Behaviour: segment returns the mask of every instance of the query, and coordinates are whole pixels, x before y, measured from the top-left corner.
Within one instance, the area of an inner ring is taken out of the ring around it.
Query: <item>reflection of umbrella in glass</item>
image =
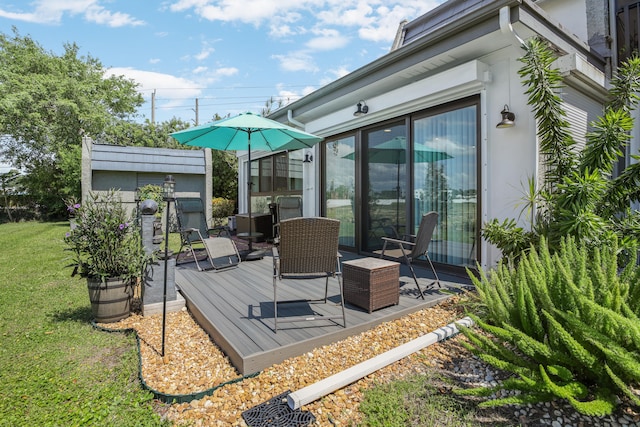
[[[395,138],[375,146],[368,149],[368,163],[391,164],[397,164],[397,183],[396,190],[397,194],[396,213],[396,229],[398,226],[400,190],[400,165],[406,163],[407,159],[407,143],[405,137],[395,137]],[[453,158],[445,152],[433,150],[422,144],[414,144],[413,151],[413,163],[428,163]],[[355,153],[353,152],[343,157],[343,158],[355,160]]]
[[[209,148],[226,151],[247,150],[249,167],[247,180],[248,190],[247,194],[249,225],[249,250],[252,251],[251,223],[251,149],[266,151],[271,151],[308,148],[324,139],[319,137],[252,113],[244,113],[233,117],[172,133],[171,136],[182,144]]]

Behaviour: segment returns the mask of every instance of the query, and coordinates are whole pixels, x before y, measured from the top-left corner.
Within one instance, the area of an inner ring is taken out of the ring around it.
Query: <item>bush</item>
[[[235,201],[233,200],[220,197],[212,198],[212,214],[214,226],[222,224],[225,219],[229,216],[233,214],[235,207]]]
[[[165,203],[163,199],[163,187],[153,184],[148,184],[138,189],[139,193],[140,201],[142,202],[146,200],[152,200],[156,202],[158,206],[158,210],[156,213],[156,217],[161,217],[164,209]]]
[[[492,406],[547,401],[559,397],[567,400],[579,412],[593,416],[610,414],[615,408],[617,397],[626,398],[633,405],[640,406],[640,396],[636,393],[640,380],[640,270],[633,259],[622,270],[618,267],[621,257],[629,258],[619,250],[618,241],[614,236],[609,245],[593,245],[570,238],[562,239],[559,249],[552,255],[544,236],[538,248],[533,247],[521,256],[517,268],[502,263],[489,276],[480,269],[480,278],[470,275],[487,310],[487,322],[472,315],[477,324],[488,335],[463,327],[459,328],[469,341],[465,346],[484,361],[499,369],[511,372],[516,375],[495,387],[485,387],[458,391],[462,394],[488,396],[500,389],[519,390],[518,395],[485,401],[481,406]]]
[[[103,194],[90,194],[84,203],[72,205],[76,223],[64,238],[68,250],[72,252],[73,263],[69,266],[74,268],[72,275],[79,274],[84,277],[89,277],[103,279],[119,277],[124,280],[131,280],[141,275],[150,260],[142,245],[140,231],[134,219],[130,218],[118,195],[113,189]]]

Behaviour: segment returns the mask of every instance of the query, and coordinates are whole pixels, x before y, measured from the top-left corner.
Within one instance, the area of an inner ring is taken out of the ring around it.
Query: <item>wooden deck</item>
[[[340,314],[340,307],[332,303],[279,305],[278,332],[274,332],[272,260],[270,255],[260,260],[243,262],[236,268],[217,271],[198,271],[193,264],[177,265],[175,275],[176,285],[184,297],[188,308],[196,320],[208,333],[242,375],[254,373],[287,359],[362,332],[379,324],[434,305],[448,298],[450,294],[431,291],[424,300],[417,298],[417,289],[408,269],[402,264],[400,272],[400,301],[398,305],[382,308],[369,314],[366,310],[349,304],[345,305],[347,327],[327,319],[283,323],[284,317],[303,314]],[[278,284],[279,298],[290,299],[306,298],[317,293],[319,298],[324,292],[324,279],[298,281],[288,278]],[[444,287],[457,289],[469,283],[461,279],[441,274],[440,279]],[[332,302],[339,298],[337,279],[329,279],[329,294]],[[430,284],[432,275],[425,269],[419,268],[415,270],[422,284]],[[343,261],[360,258],[353,254],[343,253]]]

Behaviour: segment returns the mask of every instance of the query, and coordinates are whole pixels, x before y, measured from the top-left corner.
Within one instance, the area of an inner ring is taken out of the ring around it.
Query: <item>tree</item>
[[[67,173],[75,167],[80,168],[79,149],[83,135],[101,135],[109,125],[132,116],[144,100],[136,91],[137,83],[120,76],[105,77],[105,70],[98,60],[90,56],[82,57],[76,44],[64,44],[64,54],[58,55],[44,50],[38,43],[28,36],[21,36],[15,27],[11,36],[0,33],[0,134],[4,135],[2,153],[14,166],[24,170],[29,177],[24,181],[28,191],[49,214],[64,212],[63,199],[78,194],[79,181],[71,183]]]
[[[640,57],[631,57],[619,67],[616,77],[611,81],[610,98],[605,107],[604,115],[592,123],[592,131],[586,135],[586,147],[575,155],[574,144],[558,94],[562,79],[558,71],[549,67],[555,58],[553,52],[540,40],[532,39],[523,46],[525,54],[521,59],[524,65],[519,72],[527,88],[527,93],[537,121],[541,155],[546,172],[539,187],[532,181],[526,207],[537,209],[529,232],[518,226],[513,218],[500,222],[496,218],[483,227],[483,236],[500,249],[505,257],[516,259],[544,236],[552,251],[558,248],[563,237],[570,236],[594,246],[609,244],[613,237],[621,242],[621,253],[633,254],[640,241],[640,214],[630,209],[631,203],[640,200],[640,163],[628,165],[618,177],[612,178],[613,166],[623,154],[621,148],[627,144],[633,124],[631,113],[636,106],[640,89]],[[633,159],[640,160],[640,156],[634,154]]]
[[[14,195],[19,187],[21,175],[19,171],[15,169],[12,169],[7,172],[0,174],[0,190],[2,193],[2,199],[7,216],[9,221],[13,221],[11,213],[11,196]]]
[[[122,120],[116,121],[106,128],[103,133],[95,138],[98,142],[109,144],[127,146],[137,146],[167,148],[190,148],[180,144],[170,136],[171,133],[185,129],[189,127],[189,123],[173,117],[172,119],[158,123],[153,123],[146,119],[144,123]]]

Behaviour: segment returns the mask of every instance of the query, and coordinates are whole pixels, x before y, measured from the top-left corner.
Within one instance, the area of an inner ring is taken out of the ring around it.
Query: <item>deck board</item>
[[[192,263],[177,265],[175,277],[176,284],[186,301],[186,305],[196,320],[229,358],[231,362],[243,376],[257,372],[291,357],[297,356],[321,346],[333,343],[372,328],[379,324],[434,305],[448,298],[450,294],[435,292],[426,295],[424,300],[416,298],[417,289],[405,266],[401,265],[400,278],[400,304],[377,310],[370,314],[364,309],[347,303],[345,307],[347,327],[342,328],[341,319],[288,322],[280,322],[289,314],[297,314],[310,310],[309,304],[295,304],[279,305],[279,332],[274,332],[272,257],[266,256],[261,260],[242,262],[238,267],[216,271],[198,271]],[[324,297],[325,279],[302,280],[289,279],[278,282],[278,299],[302,299],[310,295],[309,287],[315,287],[312,296]],[[338,304],[311,304],[314,311],[324,315],[337,315],[342,313]],[[452,277],[441,277],[441,283],[446,287],[469,286],[468,280]],[[329,279],[329,300],[339,301],[337,279]],[[421,283],[426,286],[432,281],[430,272],[418,266],[416,270]],[[360,257],[349,253],[343,255],[343,261]]]

